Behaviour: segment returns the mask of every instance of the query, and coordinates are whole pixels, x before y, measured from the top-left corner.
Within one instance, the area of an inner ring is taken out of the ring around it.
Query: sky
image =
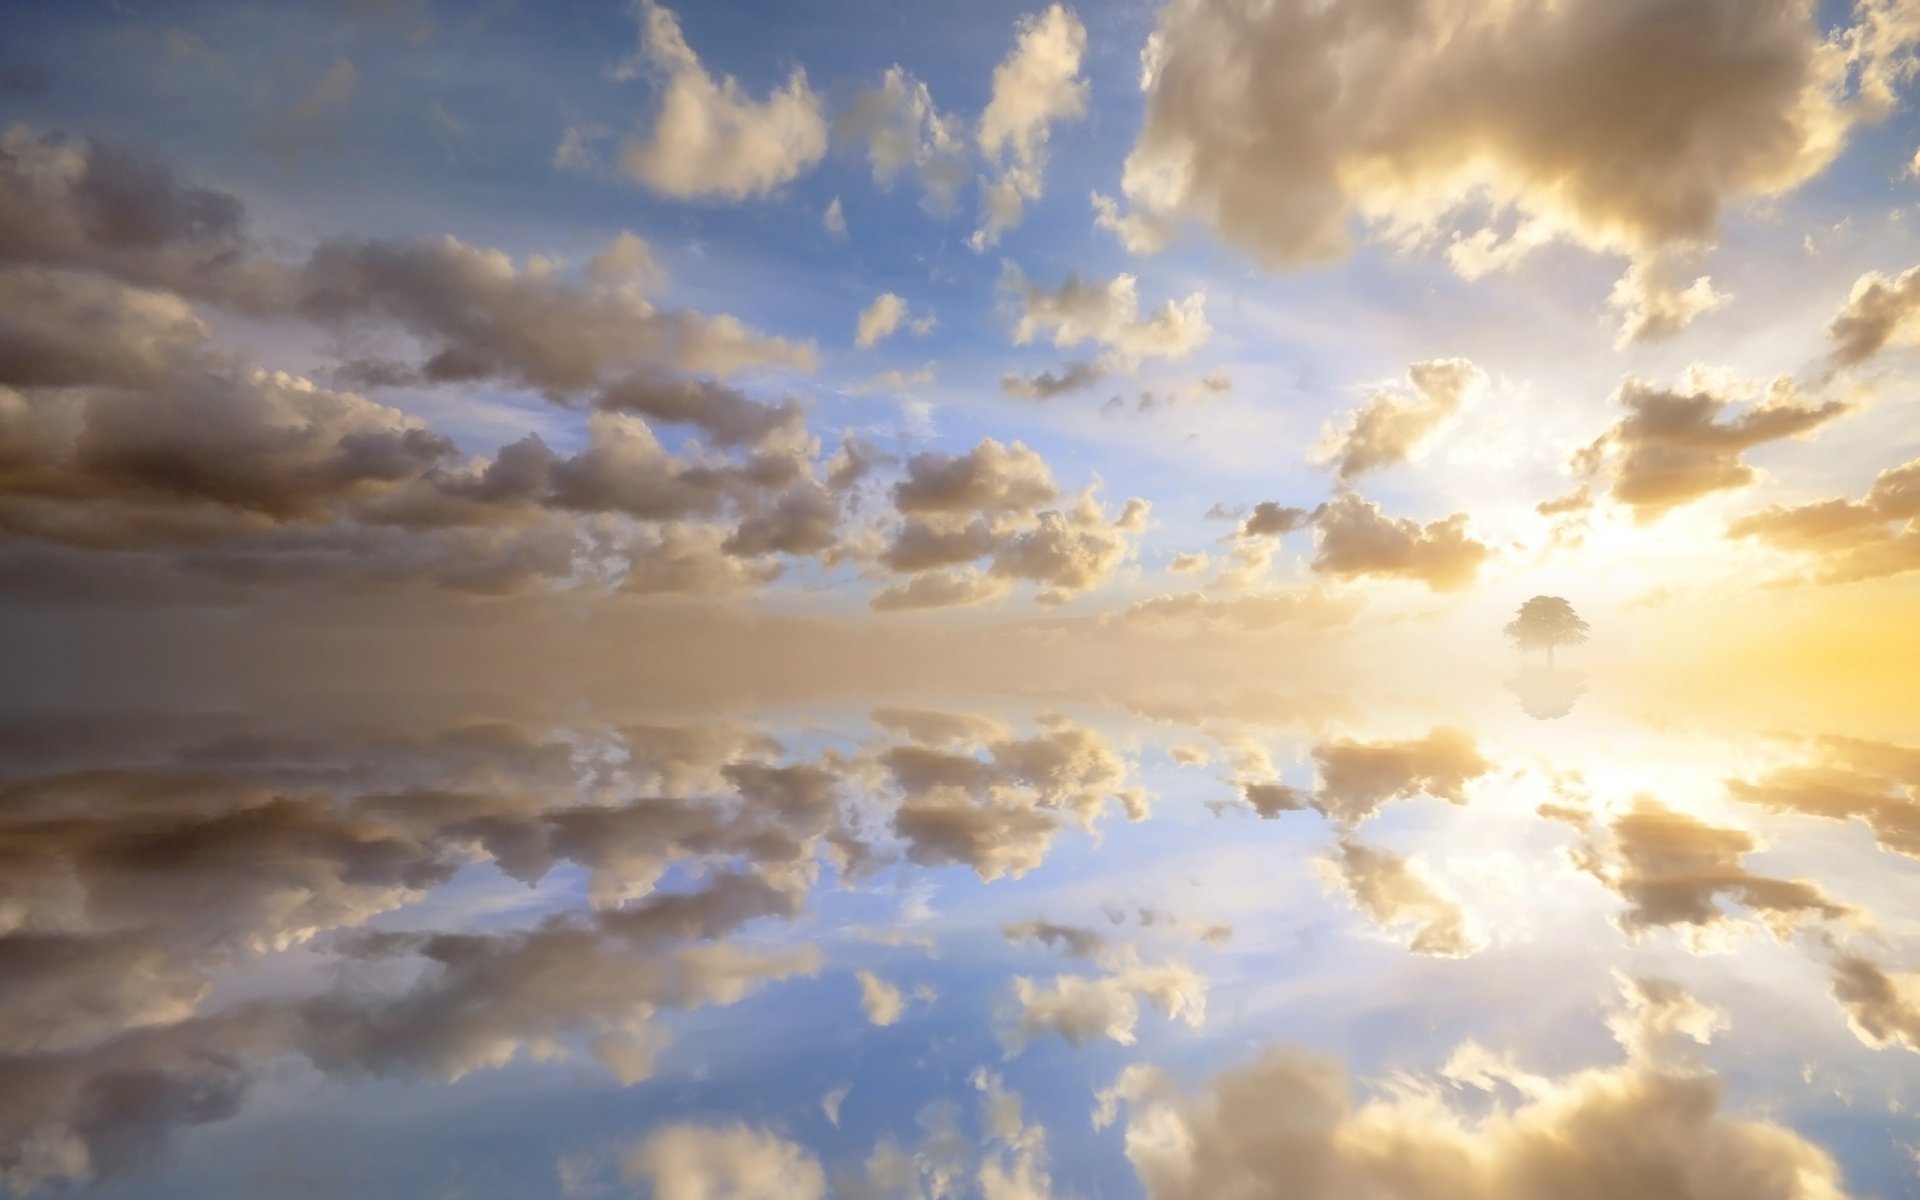
[[[0,11],[0,1195],[124,1197],[1207,1198],[1896,1197],[1920,1193],[1920,914],[1914,910],[1920,713],[1920,5],[1911,0],[1190,0],[942,5],[750,0],[75,0]],[[1563,599],[1579,627],[1540,635],[1539,598]]]

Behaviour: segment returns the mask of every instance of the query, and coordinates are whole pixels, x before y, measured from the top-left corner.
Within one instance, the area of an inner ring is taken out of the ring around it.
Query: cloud
[[[1001,287],[1016,296],[1021,310],[1012,334],[1016,344],[1023,345],[1046,336],[1056,348],[1068,348],[1088,341],[1107,347],[1124,370],[1130,370],[1145,358],[1182,359],[1208,341],[1212,331],[1205,316],[1205,295],[1197,290],[1177,304],[1170,300],[1144,317],[1140,315],[1136,279],[1125,272],[1108,281],[1086,280],[1072,272],[1056,290],[1029,282],[1011,263],[1002,272]]]
[[[1663,276],[1665,257],[1712,244],[1729,204],[1791,192],[1834,161],[1855,125],[1892,111],[1891,81],[1905,73],[1915,33],[1876,5],[1861,6],[1862,24],[1826,38],[1810,5],[1753,6],[1738,0],[1714,0],[1676,21],[1664,3],[1599,0],[1486,13],[1386,7],[1350,0],[1322,6],[1272,5],[1251,8],[1226,0],[1180,0],[1165,7],[1142,59],[1148,112],[1123,169],[1121,186],[1131,211],[1096,193],[1100,221],[1136,252],[1160,249],[1190,220],[1275,269],[1343,258],[1359,229],[1399,247],[1428,246],[1449,238],[1453,266],[1469,277],[1511,264],[1556,240],[1630,258],[1628,336],[1667,335],[1717,301],[1709,283],[1676,292]]]
[[[1729,537],[1758,539],[1774,547],[1808,557],[1814,563],[1816,579],[1833,584],[1900,574],[1920,568],[1920,535],[1910,525],[1920,514],[1920,458],[1880,472],[1870,490],[1859,500],[1833,498],[1799,506],[1776,506],[1732,521],[1728,527]]]
[[[655,261],[650,244],[638,235],[623,230],[589,261],[588,274],[598,282],[611,285],[629,284],[644,293],[657,291],[666,281],[665,271]]]
[[[1407,461],[1459,409],[1468,387],[1485,382],[1485,373],[1463,358],[1418,362],[1407,370],[1413,394],[1383,389],[1352,413],[1344,430],[1328,429],[1318,453],[1319,460],[1333,465],[1340,480],[1347,483],[1363,474]]]
[[[645,71],[660,82],[659,108],[650,131],[631,134],[621,148],[621,166],[627,173],[659,193],[678,199],[722,198],[737,201],[765,195],[811,169],[827,152],[828,133],[819,98],[810,90],[804,71],[796,67],[784,86],[760,101],[749,96],[731,75],[716,82],[684,39],[677,16],[653,0],[637,0],[633,11],[641,26],[641,48],[615,71],[615,79],[629,79]]]
[[[248,310],[276,303],[280,273],[260,263],[247,232],[245,206],[233,195],[180,180],[167,166],[111,142],[96,140],[79,143],[14,125],[0,132],[0,264],[89,269],[137,286],[172,291],[191,298],[213,299]]]
[[[172,293],[123,286],[97,277],[63,270],[30,268],[0,270],[0,386],[23,388],[61,388],[90,386],[141,387],[162,383],[207,342],[212,331],[185,300]]]
[[[1425,794],[1460,806],[1468,801],[1465,784],[1493,770],[1493,764],[1481,754],[1473,737],[1464,730],[1438,726],[1419,739],[1370,742],[1343,739],[1318,743],[1312,749],[1318,781],[1311,793],[1280,783],[1254,782],[1243,786],[1244,797],[1264,818],[1276,817],[1282,812],[1311,808],[1346,828],[1369,819],[1385,804]],[[1363,868],[1369,863],[1355,860]]]
[[[1907,270],[1892,280],[1877,272],[1869,272],[1855,281],[1846,304],[1829,325],[1829,338],[1834,343],[1830,358],[1837,367],[1854,367],[1871,359],[1889,344],[1912,344],[1920,340],[1920,267]]]
[[[1271,501],[1263,501],[1256,504],[1239,527],[1239,536],[1244,539],[1267,537],[1277,538],[1305,527],[1312,522],[1313,514],[1303,509],[1283,506]]]
[[[1009,941],[1033,940],[1060,949],[1067,957],[1097,959],[1104,957],[1108,948],[1107,939],[1098,930],[1036,919],[1002,926],[1002,934]]]
[[[935,383],[936,373],[932,363],[915,370],[892,369],[861,381],[854,390],[863,393],[898,393],[927,387]]]
[[[1079,74],[1086,43],[1086,29],[1072,10],[1056,3],[1040,14],[1023,16],[1016,25],[1016,46],[993,72],[990,100],[982,113],[975,137],[982,156],[1001,165],[1000,178],[988,187],[983,224],[969,242],[977,252],[995,245],[1004,231],[1021,222],[1025,204],[1043,196],[1048,140],[1053,123],[1084,116],[1089,87]]]
[[[1387,517],[1378,506],[1353,493],[1343,493],[1320,507],[1313,517],[1319,534],[1310,568],[1316,573],[1343,579],[1372,577],[1419,581],[1435,592],[1457,591],[1472,585],[1482,565],[1494,556],[1494,550],[1471,537],[1464,512],[1424,525],[1409,519]]]
[[[1850,1028],[1863,1043],[1878,1048],[1897,1043],[1909,1051],[1920,1053],[1920,974],[1892,975],[1867,959],[1854,955],[1843,956],[1835,964],[1831,981],[1832,992],[1845,1011]]]
[[[822,227],[831,236],[838,240],[843,240],[849,235],[840,197],[836,196],[825,209],[822,216]]]
[[[898,330],[908,317],[908,307],[905,301],[896,294],[889,292],[882,294],[860,313],[857,320],[855,344],[857,348],[868,349]]]
[[[1011,588],[1007,581],[969,570],[957,571],[924,571],[904,582],[891,585],[874,593],[869,604],[877,612],[894,612],[980,605],[1004,597]]]
[[[1008,395],[1034,401],[1044,401],[1063,394],[1091,387],[1107,376],[1107,370],[1099,361],[1081,360],[1068,363],[1057,372],[1047,371],[1028,377],[1009,373],[1001,377],[1001,390]]]
[[[912,173],[922,193],[921,206],[933,216],[948,216],[956,209],[958,193],[969,177],[970,167],[963,123],[957,115],[940,113],[926,84],[896,65],[886,71],[879,86],[861,90],[835,121],[835,135],[844,140],[865,141],[874,184],[888,189],[902,172]]]
[[[1022,975],[1013,980],[1013,996],[1017,1009],[1000,1036],[1009,1056],[1019,1053],[1035,1037],[1051,1032],[1075,1047],[1095,1038],[1105,1038],[1125,1046],[1134,1044],[1142,999],[1171,1020],[1180,1020],[1197,1029],[1204,1024],[1207,980],[1188,965],[1174,961],[1147,967],[1134,960],[1100,976],[1058,975],[1046,986]]]
[[[1720,491],[1746,487],[1759,477],[1741,458],[1745,451],[1772,441],[1803,437],[1852,410],[1846,402],[1802,400],[1789,379],[1779,378],[1768,387],[1765,399],[1722,421],[1736,396],[1698,371],[1673,391],[1630,378],[1616,391],[1614,399],[1629,413],[1573,457],[1574,471],[1590,482],[1605,481],[1612,499],[1631,508],[1640,524],[1651,523],[1672,509]]]
[[[949,514],[975,512],[991,515],[1024,514],[1056,499],[1060,493],[1043,458],[1018,441],[1009,446],[987,437],[962,456],[933,451],[916,454],[908,461],[906,478],[893,489],[895,506],[903,513]]]
[[[927,866],[967,865],[985,880],[1022,875],[1041,863],[1065,814],[1089,829],[1112,802],[1119,801],[1132,820],[1144,815],[1138,791],[1130,785],[1130,765],[1096,732],[1054,717],[1034,736],[971,734],[986,740],[960,746],[917,743],[889,747],[877,759],[900,796],[892,818],[893,832],[904,841],[908,860]]]
[[[614,381],[594,397],[595,406],[604,412],[636,414],[662,423],[695,425],[722,447],[757,447],[769,442],[792,443],[799,440],[805,429],[801,406],[790,400],[775,405],[754,400],[736,389],[708,380],[636,375]]]
[[[1741,859],[1762,848],[1755,836],[1738,829],[1715,827],[1642,795],[1631,809],[1612,818],[1605,843],[1585,841],[1572,852],[1572,862],[1625,900],[1629,906],[1616,918],[1621,930],[1636,938],[1653,929],[1672,926],[1688,927],[1698,941],[1703,934],[1730,929],[1736,922],[1717,903],[1723,897],[1742,904],[1783,942],[1808,920],[1844,921],[1856,915],[1854,910],[1831,899],[1814,883],[1758,875],[1748,872]]]
[[[1608,306],[1620,315],[1622,322],[1615,346],[1620,350],[1636,343],[1663,340],[1677,335],[1700,316],[1726,306],[1734,297],[1713,287],[1710,277],[1702,273],[1687,281],[1701,256],[1691,248],[1648,252],[1634,260],[1608,296]]]
[[[574,122],[565,126],[551,160],[554,169],[587,172],[598,172],[601,164],[597,143],[606,137],[611,131],[600,125],[589,122]]]
[[[1730,795],[1773,812],[1791,813],[1839,821],[1859,820],[1871,831],[1880,848],[1920,859],[1920,804],[1915,803],[1909,790],[1920,786],[1920,749],[1848,738],[1822,738],[1817,763],[1779,769],[1755,781],[1732,779],[1727,784]]]
[[[861,1007],[868,1021],[875,1026],[888,1026],[896,1023],[904,1012],[905,998],[898,988],[881,979],[870,971],[860,970],[855,973],[861,990]]]
[[[542,260],[516,265],[509,256],[448,238],[409,240],[322,242],[299,273],[297,312],[323,325],[350,330],[391,322],[421,341],[432,353],[421,369],[428,382],[458,382],[497,378],[556,392],[582,391],[616,374],[662,368],[726,375],[759,365],[811,370],[818,359],[813,345],[758,335],[731,316],[656,309],[630,277],[611,283],[602,278],[573,281]]]
[[[832,1089],[823,1095],[821,1101],[822,1112],[833,1126],[839,1127],[842,1108],[845,1100],[852,1090],[852,1084],[846,1084]]]
[[[772,981],[818,970],[819,951],[803,945],[756,952],[724,940],[755,921],[796,917],[825,841],[843,833],[836,774],[817,764],[766,762],[780,747],[739,727],[628,727],[601,767],[619,778],[593,781],[579,740],[497,724],[389,735],[265,730],[223,718],[197,718],[163,727],[40,723],[28,759],[8,761],[0,820],[0,962],[8,966],[0,1015],[0,1178],[17,1187],[114,1177],[162,1153],[172,1130],[234,1116],[256,1074],[293,1055],[332,1075],[455,1078],[527,1055],[551,1056],[579,1041],[618,1080],[644,1079],[665,1036],[653,1022],[659,1010],[732,1003]],[[369,932],[371,919],[417,901],[478,860],[532,885],[561,860],[587,871],[594,912],[561,914],[498,933]],[[296,992],[224,999],[209,1013],[214,975],[267,952],[306,945],[353,981]],[[693,882],[679,891],[655,886],[677,862]],[[0,744],[19,746],[21,730],[9,727]]]
[[[1244,1200],[1281,1191],[1304,1200],[1387,1193],[1409,1200],[1516,1200],[1545,1195],[1630,1196],[1644,1194],[1647,1179],[1665,1180],[1676,1194],[1707,1200],[1843,1200],[1840,1170],[1826,1152],[1783,1125],[1726,1112],[1723,1081],[1673,1048],[1661,1028],[1699,1037],[1707,1028],[1689,1015],[1699,1007],[1675,987],[1628,985],[1629,1011],[1615,1022],[1629,1048],[1625,1063],[1585,1068],[1559,1077],[1532,1075],[1471,1042],[1457,1049],[1440,1080],[1402,1079],[1397,1087],[1356,1103],[1340,1063],[1279,1046],[1184,1093],[1156,1068],[1136,1064],[1097,1097],[1096,1125],[1126,1109],[1125,1151],[1149,1200]],[[1462,1087],[1488,1093],[1468,1107],[1455,1098]]]
[[[775,1134],[740,1124],[708,1125],[684,1122],[661,1127],[621,1157],[622,1175],[630,1181],[646,1181],[655,1200],[819,1200],[826,1195],[825,1175],[817,1159],[802,1147]]]
[[[1352,894],[1355,905],[1384,928],[1411,924],[1414,929],[1409,947],[1414,953],[1453,958],[1469,956],[1481,948],[1485,941],[1473,930],[1458,903],[1443,893],[1414,861],[1343,837],[1333,858],[1325,861],[1331,877]],[[1249,785],[1249,801],[1255,787],[1271,785]]]
[[[331,506],[391,489],[452,458],[453,444],[411,417],[353,394],[328,391],[296,377],[259,371],[242,374],[188,370],[150,390],[96,393],[79,402],[63,394],[0,393],[0,426],[16,455],[31,456],[33,471],[11,471],[0,482],[0,512],[13,531],[85,545],[128,544],[151,538],[189,540],[318,516]]]
[[[1131,541],[1146,529],[1148,505],[1132,499],[1112,516],[1089,489],[1059,508],[1044,507],[1062,499],[1045,459],[1019,442],[1006,446],[988,437],[962,456],[931,450],[910,457],[904,477],[891,491],[898,520],[871,560],[875,567],[918,575],[875,595],[875,608],[930,608],[982,602],[1003,595],[1014,580],[1038,584],[1037,602],[1058,604],[1105,581],[1132,551]],[[984,570],[954,570],[984,557],[989,560]]]

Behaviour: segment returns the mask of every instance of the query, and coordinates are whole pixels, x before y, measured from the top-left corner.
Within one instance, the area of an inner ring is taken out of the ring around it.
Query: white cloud
[[[655,1200],[818,1200],[826,1194],[825,1176],[817,1159],[804,1148],[772,1133],[739,1124],[716,1126],[683,1123],[662,1127],[623,1156],[622,1170],[627,1179],[647,1181]]]
[[[1088,86],[1079,74],[1086,43],[1086,30],[1072,10],[1056,3],[1041,14],[1021,18],[1016,46],[994,71],[991,96],[975,136],[982,155],[1004,165],[999,179],[988,187],[984,223],[969,242],[977,252],[995,245],[1003,232],[1021,220],[1025,203],[1042,197],[1047,143],[1053,122],[1081,117],[1086,109]]]
[[[630,79],[644,70],[661,80],[660,108],[650,132],[632,134],[622,147],[621,164],[628,173],[659,193],[680,199],[719,198],[738,200],[764,195],[799,176],[823,158],[829,138],[819,99],[809,88],[804,71],[796,68],[785,85],[760,101],[748,96],[731,75],[716,82],[684,39],[677,16],[653,0],[639,0],[634,11],[641,25],[641,50],[614,70],[615,79]]]
[[[907,318],[908,304],[897,294],[888,291],[877,297],[857,318],[855,344],[858,348],[868,349],[898,330]]]
[[[887,1026],[896,1023],[904,1012],[905,1000],[903,993],[895,986],[888,983],[870,971],[860,970],[855,973],[861,989],[861,1007],[869,1022],[877,1026]]]
[[[968,154],[963,139],[963,125],[958,116],[939,112],[926,85],[897,65],[889,68],[878,86],[861,91],[835,122],[835,133],[843,139],[865,140],[874,183],[888,188],[902,171],[912,172],[922,191],[922,207],[935,216],[951,215],[969,172]]]
[[[1813,4],[1753,4],[1745,0],[1697,0],[1680,13],[1664,4],[1582,0],[1546,5],[1383,5],[1364,0],[1250,5],[1233,0],[1172,0],[1142,55],[1147,114],[1121,175],[1129,210],[1096,196],[1097,220],[1138,253],[1159,248],[1191,220],[1276,269],[1343,258],[1358,229],[1405,250],[1451,242],[1453,264],[1467,276],[1499,269],[1556,240],[1630,259],[1629,276],[1616,295],[1627,341],[1669,335],[1722,300],[1710,283],[1675,281],[1665,256],[1714,243],[1728,205],[1793,190],[1828,167],[1858,123],[1892,111],[1894,82],[1907,74],[1919,27],[1897,3],[1860,4],[1860,26],[1827,36]]]
[[[1205,314],[1205,295],[1197,289],[1177,304],[1170,300],[1143,317],[1140,313],[1136,278],[1125,272],[1108,281],[1086,280],[1073,273],[1053,290],[1029,281],[1011,262],[1002,271],[1001,287],[1017,296],[1021,310],[1013,331],[1014,342],[1023,345],[1045,336],[1055,347],[1066,348],[1090,341],[1108,347],[1117,363],[1129,370],[1143,358],[1182,359],[1209,340],[1212,331]]]

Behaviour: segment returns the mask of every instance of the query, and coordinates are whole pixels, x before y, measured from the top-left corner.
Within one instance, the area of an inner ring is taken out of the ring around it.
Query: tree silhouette
[[[1522,605],[1516,618],[1505,627],[1504,633],[1523,650],[1546,650],[1549,668],[1553,665],[1554,650],[1557,646],[1579,644],[1587,640],[1589,629],[1587,622],[1578,616],[1568,601],[1556,596],[1539,595],[1528,600]]]

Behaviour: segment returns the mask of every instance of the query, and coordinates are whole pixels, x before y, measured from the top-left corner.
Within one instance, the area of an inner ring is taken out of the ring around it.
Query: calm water
[[[1386,696],[1074,699],[732,704],[707,712],[574,705],[563,721],[436,701],[405,717],[338,712],[46,713],[6,724],[0,834],[0,1163],[16,1190],[97,1177],[84,1196],[618,1197],[931,1196],[1904,1196],[1914,1189],[1920,1002],[1916,939],[1920,750],[1825,729],[1670,721],[1578,676],[1533,670],[1440,709]]]

